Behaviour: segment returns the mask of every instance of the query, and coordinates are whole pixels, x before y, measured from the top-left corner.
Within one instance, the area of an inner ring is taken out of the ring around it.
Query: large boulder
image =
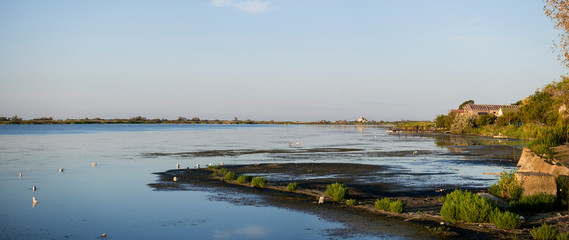
[[[519,167],[518,172],[531,172],[546,173],[556,177],[560,175],[569,175],[569,168],[557,165],[554,165],[548,162],[544,159],[534,153],[534,152],[527,148],[523,148],[523,152],[517,165]]]
[[[557,191],[556,178],[552,175],[547,173],[533,172],[516,172],[515,177],[520,184],[523,190],[522,193],[523,196],[528,196],[542,193],[547,194],[551,194],[557,197]]]

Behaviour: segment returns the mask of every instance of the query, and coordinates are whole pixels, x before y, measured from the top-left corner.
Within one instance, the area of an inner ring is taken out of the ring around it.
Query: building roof
[[[470,104],[466,104],[463,109],[466,111],[478,111],[476,112],[485,111],[499,111],[500,108],[506,109],[507,108],[519,108],[519,106],[517,105],[488,105]]]

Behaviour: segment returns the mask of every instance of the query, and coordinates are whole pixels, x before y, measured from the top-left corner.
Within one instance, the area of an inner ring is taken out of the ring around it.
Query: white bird
[[[19,172],[19,177],[22,178],[23,174],[22,176],[22,172]]]
[[[106,238],[107,234],[106,236],[106,233],[104,233],[100,236],[103,238]]]
[[[92,167],[96,167],[97,165],[97,163],[92,162],[91,165]]]
[[[176,182],[177,181],[177,177],[173,177],[173,181]]]
[[[37,189],[35,185],[32,187],[33,192],[37,191],[35,190]]]
[[[209,163],[208,166],[213,166],[212,163]]]
[[[297,147],[301,146],[300,145],[298,141],[297,141],[295,145]]]
[[[178,163],[176,166],[176,169],[179,169],[180,167],[180,165]]]
[[[418,152],[419,151],[415,151],[414,150],[413,155],[416,155]]]
[[[220,165],[223,166],[225,164],[222,162],[220,162]]]
[[[196,166],[196,168],[200,168],[199,162]]]
[[[291,142],[289,142],[288,145],[289,147],[293,147],[293,143]]]
[[[64,170],[64,168],[61,168],[60,167],[59,172],[63,172]]]
[[[39,202],[34,196],[33,199],[33,207],[35,207]]]

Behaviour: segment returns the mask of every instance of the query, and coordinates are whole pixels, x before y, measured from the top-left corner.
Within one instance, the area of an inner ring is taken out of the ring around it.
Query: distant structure
[[[363,116],[359,117],[356,121],[358,123],[366,123],[369,121],[364,117]]]
[[[501,116],[511,112],[515,112],[519,111],[519,106],[517,105],[486,105],[472,104],[468,104],[463,107],[463,109],[462,113],[468,113],[480,116],[481,115],[488,115]],[[461,113],[460,110],[451,110],[451,112],[456,111],[457,113]]]

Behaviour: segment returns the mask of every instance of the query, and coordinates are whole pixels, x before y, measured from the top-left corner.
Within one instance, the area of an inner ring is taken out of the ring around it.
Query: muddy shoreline
[[[439,213],[442,205],[438,198],[455,189],[426,189],[418,191],[405,191],[405,186],[362,182],[360,178],[383,171],[388,171],[387,167],[371,165],[340,163],[273,163],[274,164],[227,165],[222,167],[239,175],[265,176],[269,179],[275,175],[281,176],[270,181],[266,188],[254,188],[247,184],[241,185],[234,181],[226,181],[221,177],[211,175],[216,171],[212,169],[192,169],[174,170],[158,173],[159,181],[148,185],[156,190],[213,190],[218,193],[217,199],[245,205],[269,205],[314,214],[324,219],[344,223],[348,228],[331,230],[330,235],[341,238],[356,235],[370,235],[389,234],[417,239],[444,238],[461,239],[510,239],[515,235],[522,239],[532,239],[527,228],[539,220],[525,222],[521,230],[502,230],[489,223],[477,224],[460,223],[445,225],[448,230],[441,234],[432,234],[425,227],[438,227],[443,220]],[[317,196],[323,196],[327,184],[336,182],[345,183],[350,189],[350,198],[356,199],[357,206],[348,206],[344,203],[335,202],[327,198],[325,204],[317,205]],[[406,201],[407,206],[403,214],[395,214],[374,209],[373,204],[376,199],[385,197]],[[295,192],[286,192],[286,185],[293,180],[298,183],[299,190]],[[556,221],[569,221],[565,212],[562,216],[558,216]],[[480,192],[484,189],[468,189],[474,192]],[[287,176],[292,179],[284,179],[282,176]],[[172,181],[175,175],[178,181]],[[556,220],[551,216],[550,221]]]

